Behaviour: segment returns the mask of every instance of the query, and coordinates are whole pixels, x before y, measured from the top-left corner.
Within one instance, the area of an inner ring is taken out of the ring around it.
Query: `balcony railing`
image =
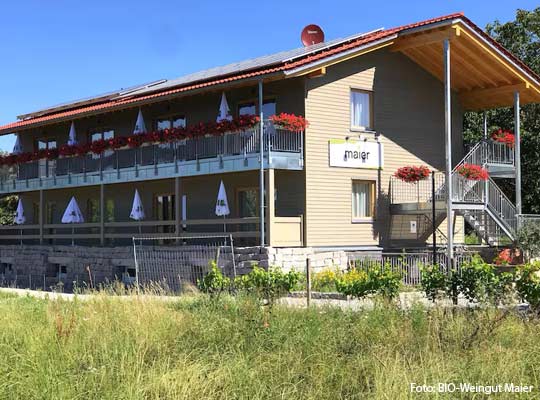
[[[260,153],[260,141],[259,128],[255,127],[241,132],[227,133],[220,136],[208,136],[186,139],[170,143],[146,145],[136,148],[124,148],[116,150],[107,150],[99,155],[88,154],[83,156],[61,157],[55,160],[42,160],[19,164],[16,168],[16,175],[12,178],[0,178],[0,190],[17,189],[20,181],[40,180],[45,179],[67,178],[69,183],[86,182],[89,175],[95,176],[99,175],[102,180],[104,175],[116,174],[119,179],[122,169],[130,168],[135,170],[135,176],[139,176],[139,169],[146,171],[144,176],[148,176],[148,169],[152,170],[157,174],[162,165],[173,164],[177,165],[182,162],[232,156],[245,156]],[[269,122],[265,120],[265,130],[263,140],[263,147],[265,155],[275,152],[298,153],[301,159],[303,155],[303,133],[277,129]]]

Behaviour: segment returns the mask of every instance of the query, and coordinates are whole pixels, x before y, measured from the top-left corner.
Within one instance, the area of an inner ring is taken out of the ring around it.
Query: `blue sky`
[[[322,27],[328,40],[382,27],[391,27],[454,12],[461,11],[481,27],[494,20],[507,21],[513,19],[517,8],[532,9],[538,6],[538,0],[487,1],[483,0],[389,0],[381,1],[329,0],[217,1],[181,1],[95,0],[90,2],[73,0],[26,1],[22,0],[2,3],[0,81],[0,125],[14,121],[17,115],[60,103],[162,78],[174,78],[194,71],[300,46],[300,32],[303,26],[314,22]],[[12,150],[13,137],[0,137],[0,149]]]

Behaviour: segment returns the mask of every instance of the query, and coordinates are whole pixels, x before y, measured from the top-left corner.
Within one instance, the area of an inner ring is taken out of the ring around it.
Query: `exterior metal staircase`
[[[482,140],[473,146],[465,156],[456,166],[451,173],[452,195],[452,202],[455,213],[463,216],[465,220],[485,242],[491,246],[495,246],[508,243],[515,240],[517,228],[517,209],[491,177],[511,178],[515,177],[514,149],[504,144],[495,142],[491,140]],[[446,217],[446,196],[447,186],[445,180],[444,173],[437,173],[434,184],[428,180],[421,181],[415,184],[410,184],[395,180],[391,181],[391,215],[397,215],[401,214],[424,215],[431,221],[433,202],[435,200],[436,217],[435,226],[438,227]],[[490,176],[487,181],[479,181],[469,180],[460,175],[458,169],[465,164],[479,165],[488,170]],[[422,239],[430,236],[432,229],[432,225],[425,223],[421,228],[427,232],[419,232],[418,237]],[[435,196],[432,195],[432,183],[435,187]],[[411,185],[414,186],[415,193],[411,191]]]
[[[492,178],[492,171],[496,171],[496,176],[514,176],[514,153],[513,148],[490,140],[481,140],[469,152],[456,166],[453,170],[451,176],[453,192],[452,200],[455,211],[462,215],[469,224],[485,242],[492,246],[515,240],[517,227],[517,209]],[[458,173],[458,169],[465,164],[481,165],[491,174],[487,181],[477,181],[467,180]]]

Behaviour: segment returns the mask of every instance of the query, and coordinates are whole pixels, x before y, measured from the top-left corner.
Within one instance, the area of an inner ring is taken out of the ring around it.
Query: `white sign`
[[[329,140],[329,166],[334,167],[363,168],[370,169],[378,169],[383,167],[383,147],[382,143],[374,141],[338,140]]]

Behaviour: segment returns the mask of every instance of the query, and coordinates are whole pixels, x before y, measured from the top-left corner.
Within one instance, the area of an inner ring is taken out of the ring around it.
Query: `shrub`
[[[336,289],[342,294],[359,298],[363,298],[369,295],[377,294],[387,299],[393,299],[398,295],[401,284],[401,278],[400,274],[393,272],[389,265],[384,265],[376,264],[366,268],[366,270],[361,270],[353,268],[336,280]]]
[[[219,268],[213,260],[210,264],[211,267],[209,273],[202,278],[197,281],[197,286],[202,292],[207,293],[213,296],[219,297],[222,292],[230,290],[231,285],[231,281],[228,277],[224,276]]]
[[[421,284],[422,288],[425,293],[427,298],[434,302],[444,294],[447,288],[447,276],[436,264],[431,266],[425,266],[421,268]]]
[[[517,231],[517,241],[519,246],[525,254],[528,259],[540,257],[540,224],[531,222],[527,222]]]
[[[515,282],[518,295],[530,305],[532,311],[536,313],[537,315],[540,314],[540,262],[531,263],[518,267]]]
[[[464,263],[460,271],[454,271],[450,273],[446,273],[437,266],[430,266],[422,268],[422,278],[421,285],[428,299],[434,301],[439,298],[444,294],[452,299],[453,303],[457,304],[458,295],[461,294],[468,300],[472,302],[491,303],[497,305],[502,302],[506,302],[512,293],[514,277],[512,273],[507,273],[497,274],[495,267],[487,263],[479,256],[475,256],[468,262]]]
[[[336,287],[336,281],[344,274],[337,269],[327,269],[322,271],[315,273],[312,278],[312,289],[315,291],[323,291],[328,292],[337,290]]]
[[[463,264],[460,272],[457,277],[458,281],[458,291],[462,294],[470,301],[482,302],[488,300],[493,290],[492,286],[496,281],[495,269],[492,265],[485,263],[480,256],[474,256],[471,260]]]
[[[271,268],[267,271],[257,266],[256,265],[249,274],[239,277],[235,281],[236,287],[245,291],[253,293],[260,299],[266,299],[271,305],[279,297],[288,293],[295,288],[299,281],[301,276],[299,272],[292,270],[286,273],[278,268]]]

